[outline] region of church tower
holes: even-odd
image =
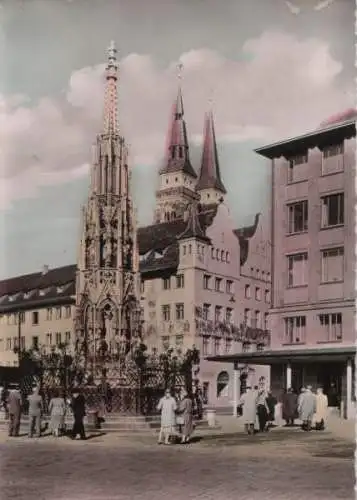
[[[227,192],[221,178],[215,131],[213,113],[211,109],[206,115],[204,127],[203,146],[200,172],[198,181],[196,185],[196,190],[200,196],[200,201],[201,205],[205,205],[214,203],[218,203],[223,199]]]
[[[119,130],[117,97],[118,67],[114,43],[108,48],[108,59],[105,72],[106,76],[103,129],[97,136],[96,143],[93,147],[93,157],[90,174],[90,187],[87,202],[82,212],[81,227],[81,236],[78,255],[76,286],[76,316],[75,320],[76,342],[76,350],[81,363],[95,376],[99,376],[103,369],[127,354],[133,343],[140,337],[139,276],[139,263],[136,232],[136,225],[130,188],[131,178],[128,163],[128,151],[125,141]]]
[[[159,187],[156,193],[156,201],[155,218],[154,222],[159,223],[182,218],[187,208],[192,202],[198,198],[195,192],[195,186],[197,175],[190,161],[186,124],[184,117],[184,111],[181,87],[179,84],[177,97],[174,103],[169,132],[165,163],[159,172]]]

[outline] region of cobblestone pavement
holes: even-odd
[[[1,498],[5,500],[19,499],[30,500],[158,500],[167,498],[171,500],[189,499],[206,500],[245,500],[272,499],[277,500],[354,499],[353,443],[335,437],[330,433],[304,433],[298,429],[284,430],[275,429],[266,434],[248,437],[240,433],[207,436],[189,445],[158,446],[152,436],[121,437],[117,435],[97,435],[86,441],[72,441],[65,438],[56,439],[49,437],[29,440],[25,437],[8,439],[3,432],[0,436]]]

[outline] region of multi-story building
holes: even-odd
[[[327,394],[330,406],[340,407],[341,413],[348,418],[353,416],[354,398],[355,312],[355,218],[356,112],[349,111],[323,123],[321,127],[311,133],[260,148],[255,151],[271,161],[272,173],[271,241],[272,245],[272,306],[269,312],[269,327],[271,331],[271,351],[221,358],[221,361],[260,363],[271,366],[271,388],[279,396],[283,388],[292,387],[298,389],[305,385],[322,386]]]
[[[269,340],[266,322],[270,305],[271,281],[269,222],[257,214],[253,226],[237,229],[224,200],[226,193],[220,170],[212,111],[206,115],[201,165],[198,174],[191,163],[181,88],[179,89],[173,112],[166,161],[159,171],[159,187],[156,194],[156,206],[152,225],[137,229],[137,242],[141,283],[140,300],[142,311],[144,341],[151,350],[161,351],[171,347],[182,351],[195,345],[201,352],[199,379],[202,385],[205,399],[210,405],[228,406],[233,396],[232,364],[211,363],[204,359],[207,355],[262,350]],[[16,364],[17,358],[12,349],[20,336],[23,349],[37,343],[50,346],[65,340],[73,345],[74,338],[73,319],[62,315],[74,315],[74,303],[80,304],[84,284],[76,285],[76,266],[68,266],[30,275],[13,278],[0,282],[0,312],[1,316],[0,345],[0,360],[2,364]],[[260,376],[269,377],[269,368],[241,365],[240,371],[247,372],[257,384]],[[82,270],[78,274],[85,277],[84,259],[88,257],[83,246],[88,244],[88,238],[83,236],[79,249]],[[99,162],[95,163],[91,178],[95,188]],[[102,252],[102,246],[98,246],[98,252]]]

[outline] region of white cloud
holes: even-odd
[[[336,78],[342,70],[341,64],[332,57],[327,43],[317,39],[300,40],[291,35],[267,31],[258,38],[246,41],[236,60],[230,60],[209,49],[193,50],[181,55],[180,61],[184,64],[183,81],[184,102],[189,135],[193,142],[199,141],[202,134],[204,116],[209,98],[213,96],[217,138],[221,141],[238,142],[259,138],[263,143],[299,133],[315,128],[324,118],[351,105],[352,87],[343,89]],[[65,94],[55,99],[45,97],[31,106],[24,95],[0,96],[0,146],[1,208],[18,198],[35,195],[38,186],[66,181],[87,171],[91,155],[91,146],[101,126],[104,89],[103,65],[80,69],[72,74]],[[150,55],[131,54],[120,62],[119,120],[121,129],[130,145],[133,163],[157,166],[163,157],[172,100],[176,93],[175,62],[162,69]]]

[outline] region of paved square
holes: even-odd
[[[329,433],[304,433],[297,429],[285,429],[251,437],[240,434],[209,436],[189,445],[158,446],[152,436],[126,438],[113,435],[99,436],[84,442],[63,438],[56,440],[50,437],[28,440],[24,437],[11,440],[1,435],[1,498],[32,500],[157,500],[164,499],[241,500],[272,499],[277,500],[354,499],[353,443],[335,438]]]

